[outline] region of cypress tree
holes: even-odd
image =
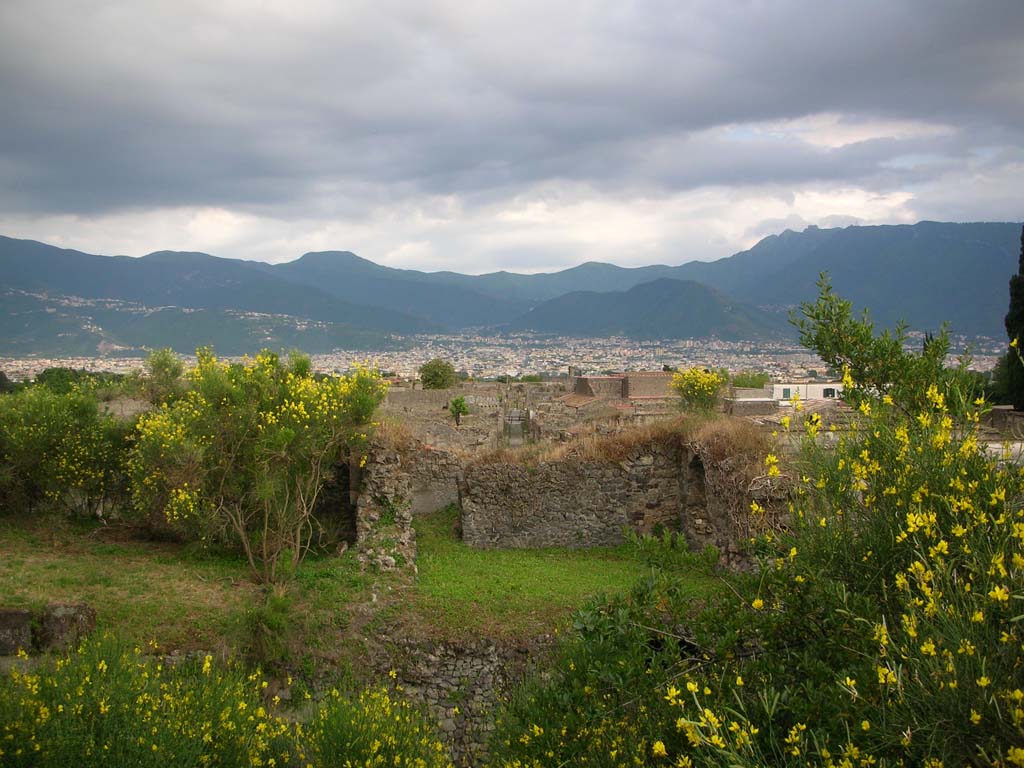
[[[1024,355],[1024,227],[1022,227],[1021,244],[1021,253],[1019,259],[1018,273],[1012,276],[1009,283],[1010,297],[1009,310],[1005,318],[1005,324],[1011,346],[1008,352],[1006,362],[1007,386],[1009,398],[1015,410],[1024,410],[1024,363],[1019,356]]]

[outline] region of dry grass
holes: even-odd
[[[398,417],[391,415],[383,415],[374,433],[374,438],[382,443],[391,447],[400,453],[406,453],[415,449],[419,442],[409,425]]]
[[[689,441],[694,430],[701,422],[691,417],[673,417],[610,431],[608,424],[587,424],[574,432],[574,440],[567,442],[548,442],[532,443],[516,448],[499,448],[480,455],[473,463],[488,464],[509,464],[529,466],[571,459],[593,462],[612,463],[626,460],[644,447],[653,444],[681,446]]]
[[[706,421],[697,426],[688,442],[701,448],[700,452],[706,462],[719,463],[730,457],[747,457],[761,460],[769,450],[769,440],[764,431],[751,422],[743,419],[724,417]]]

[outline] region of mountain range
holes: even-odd
[[[1009,276],[1016,272],[1021,232],[1020,223],[920,223],[914,225],[868,226],[790,231],[764,238],[748,250],[717,261],[627,268],[593,261],[555,273],[525,274],[501,272],[479,275],[399,269],[379,265],[347,251],[316,252],[279,264],[220,258],[202,253],[161,251],[139,258],[93,255],[32,241],[0,237],[0,355],[89,354],[171,346],[182,353],[209,342],[226,355],[295,345],[316,353],[337,348],[368,349],[403,343],[401,336],[476,328],[580,336],[623,336],[639,339],[697,338],[776,339],[794,335],[786,314],[801,302],[814,300],[819,273],[827,272],[838,294],[869,311],[878,325],[891,326],[901,319],[919,330],[936,330],[946,321],[952,331],[972,336],[1001,336]]]

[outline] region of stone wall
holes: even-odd
[[[494,710],[528,669],[533,659],[546,652],[551,638],[540,638],[528,644],[513,645],[487,640],[451,643],[381,638],[373,665],[381,678],[394,670],[396,681],[411,699],[424,705],[431,716],[440,726],[443,739],[456,766],[472,766],[484,764],[487,743],[494,726]]]
[[[678,529],[681,506],[688,491],[682,481],[677,451],[662,445],[648,445],[637,448],[622,462],[603,462],[587,460],[571,455],[563,460],[531,466],[500,463],[475,464],[467,467],[460,488],[463,538],[470,546],[519,548],[552,546],[573,547],[606,546],[622,543],[626,528],[646,534],[659,525]]]
[[[647,398],[668,398],[672,396],[671,383],[673,374],[669,372],[626,372],[625,396],[632,398],[638,397]]]
[[[751,534],[750,501],[757,499],[773,516],[785,496],[775,487],[754,484],[750,468],[761,469],[744,456],[713,456],[701,446],[664,442],[635,446],[625,459],[616,462],[589,459],[570,452],[565,458],[532,466],[512,463],[482,463],[467,465],[459,490],[464,542],[479,548],[579,547],[616,545],[623,542],[627,530],[648,534],[658,526],[682,532],[691,548],[699,551],[712,544],[719,550],[723,564],[740,569],[751,565],[744,547]]]

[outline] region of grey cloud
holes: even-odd
[[[1017,0],[986,2],[737,3],[657,1],[646,3],[471,3],[456,2],[268,3],[261,10],[202,2],[99,0],[71,5],[55,0],[7,0],[0,8],[0,90],[6,109],[0,128],[0,209],[25,213],[95,214],[166,206],[217,205],[285,217],[298,215],[351,216],[425,195],[459,195],[470,205],[488,205],[551,179],[581,182],[604,192],[667,195],[707,186],[792,185],[824,181],[886,191],[910,187],[950,210],[929,185],[957,173],[973,173],[979,148],[996,147],[995,163],[1024,149],[1024,5]],[[862,120],[911,120],[950,126],[947,136],[875,138],[829,150],[796,135],[742,139],[722,133],[730,126],[798,119],[827,111]]]

